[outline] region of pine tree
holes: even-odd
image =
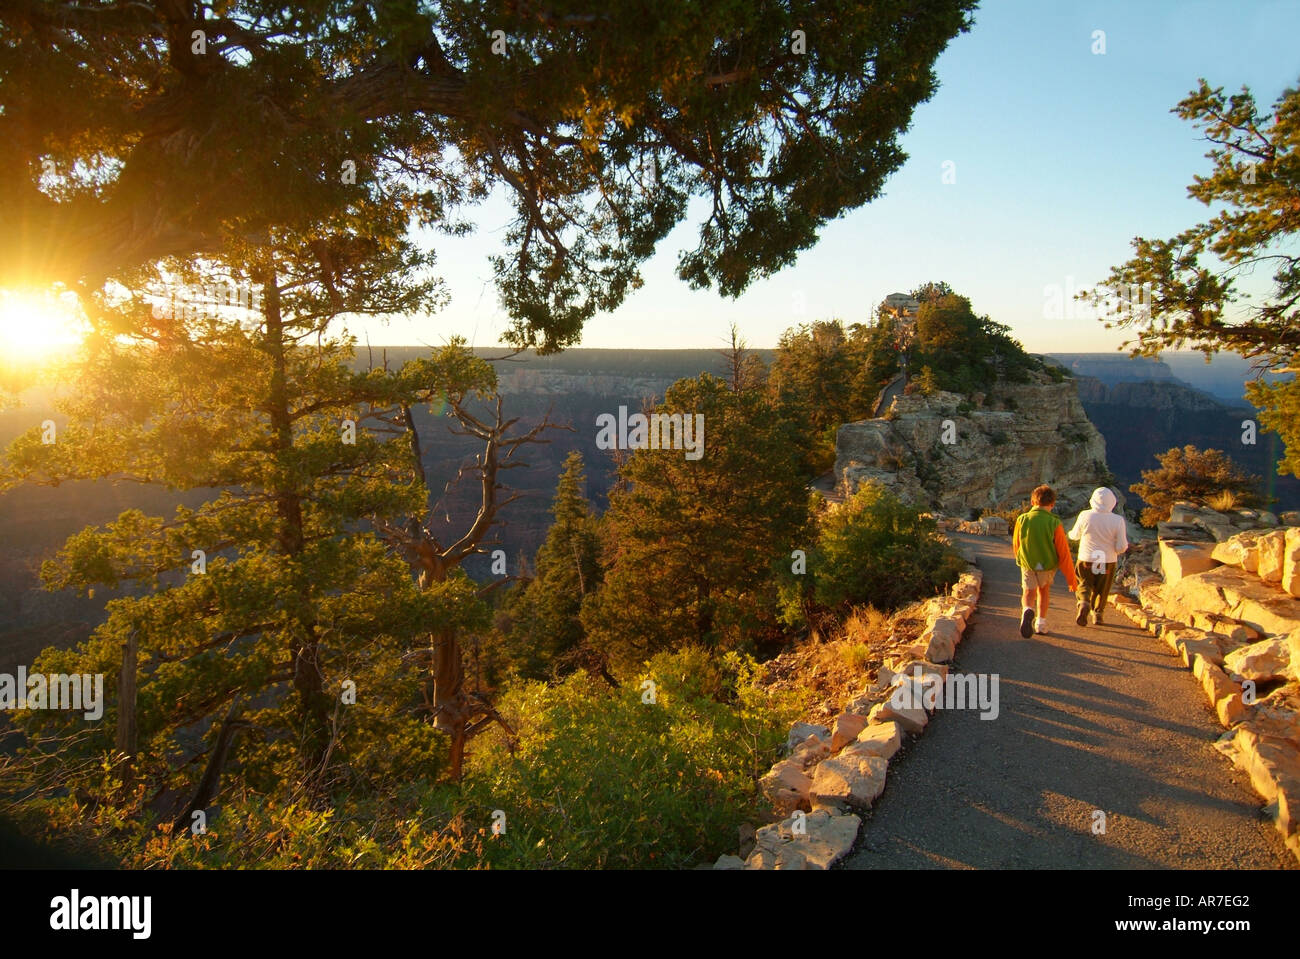
[[[393,762],[372,747],[390,737],[415,737],[427,752],[434,740],[395,708],[416,686],[399,668],[401,654],[436,622],[468,628],[485,621],[486,611],[463,576],[426,591],[365,527],[367,519],[420,512],[428,494],[411,469],[411,447],[393,426],[395,412],[437,397],[428,369],[352,371],[350,338],[327,335],[327,325],[336,315],[428,308],[437,298],[437,284],[417,279],[427,259],[399,241],[382,250],[345,232],[322,231],[310,241],[233,249],[221,260],[178,262],[169,270],[140,271],[127,296],[103,291],[89,303],[94,330],[73,370],[62,409],[68,420],[49,444],[35,428],[12,443],[1,466],[6,482],[130,481],[182,491],[215,491],[199,508],[178,508],[171,519],[127,509],[113,522],[75,534],[41,572],[47,588],[124,590],[108,604],[108,618],[79,650],[44,652],[37,667],[51,671],[103,673],[137,692],[119,699],[101,725],[88,727],[62,713],[23,717],[34,737],[53,730],[62,750],[32,755],[38,766],[76,769],[64,786],[90,788],[98,772],[72,757],[112,756],[116,772],[138,789],[189,794],[188,812],[211,801],[226,762],[241,785],[272,791],[281,781],[319,799],[335,780]],[[212,290],[231,280],[254,290],[243,308],[157,300],[179,278]],[[199,778],[194,764],[207,755],[207,767]]]
[[[581,618],[593,645],[608,657],[616,675],[625,674],[656,652],[692,644],[716,647],[739,645],[775,632],[774,565],[789,562],[792,550],[803,545],[806,498],[794,433],[799,428],[758,391],[732,391],[724,381],[704,373],[696,379],[683,379],[670,388],[656,413],[702,414],[705,429],[703,457],[690,461],[677,449],[639,449],[632,452],[618,472],[626,485],[612,490],[603,523],[607,561],[604,585],[583,603]]]
[[[552,508],[553,522],[536,556],[534,577],[514,591],[506,607],[510,622],[510,646],[524,674],[537,677],[562,675],[584,660],[580,652],[586,638],[579,615],[584,598],[598,589],[603,578],[597,520],[585,495],[585,474],[582,454],[575,449],[567,455],[557,486]]]

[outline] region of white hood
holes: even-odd
[[[1090,504],[1092,508],[1100,512],[1105,513],[1112,511],[1117,501],[1116,495],[1108,488],[1104,487],[1100,487],[1095,490],[1092,495],[1090,500]]]

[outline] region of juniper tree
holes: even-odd
[[[1280,435],[1288,450],[1278,469],[1300,476],[1300,388],[1294,376],[1300,351],[1300,256],[1294,246],[1300,227],[1300,89],[1287,89],[1276,99],[1271,113],[1261,111],[1248,87],[1231,96],[1201,79],[1198,86],[1170,112],[1204,130],[1211,167],[1206,175],[1195,175],[1187,193],[1216,211],[1213,216],[1167,240],[1134,238],[1132,258],[1112,268],[1105,284],[1110,300],[1106,324],[1136,331],[1136,339],[1126,342],[1134,355],[1158,356],[1162,350],[1189,346],[1210,355],[1228,349],[1254,361],[1256,372],[1292,373],[1288,379],[1272,383],[1260,378],[1248,385],[1247,396],[1261,411],[1260,422]],[[1257,297],[1243,295],[1238,281],[1263,265],[1272,269],[1272,291]]]
[[[0,285],[55,283],[94,291],[106,277],[170,256],[208,255],[279,232],[305,234],[349,208],[353,194],[370,184],[389,195],[411,187],[411,217],[438,230],[463,232],[465,207],[500,189],[516,214],[492,267],[515,343],[552,349],[576,342],[585,319],[616,306],[640,283],[639,265],[687,214],[691,197],[704,200],[697,244],[680,255],[678,273],[685,282],[736,296],[755,278],[777,271],[814,243],[821,225],[879,196],[884,182],[906,160],[897,137],[936,88],[934,61],[954,36],[969,29],[975,0],[861,2],[764,0],[702,7],[691,0],[597,5],[468,0],[307,1],[296,4],[21,0],[0,7],[0,179],[7,187],[0,213]]]

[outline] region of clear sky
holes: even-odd
[[[1206,217],[1206,208],[1185,193],[1194,173],[1208,172],[1207,144],[1193,126],[1168,112],[1204,78],[1231,93],[1247,85],[1266,109],[1286,87],[1300,84],[1300,1],[1266,2],[984,0],[970,33],[957,37],[938,60],[939,91],[916,111],[902,144],[910,159],[886,184],[884,197],[824,227],[818,245],[803,253],[797,263],[731,301],[711,291],[692,291],[673,274],[679,250],[692,247],[699,218],[685,221],[642,269],[646,284],[615,311],[589,321],[580,346],[607,348],[717,348],[734,319],[752,347],[774,347],[781,331],[800,322],[833,317],[862,322],[888,292],[909,290],[927,280],[944,280],[1036,352],[1114,350],[1125,336],[1086,316],[1044,319],[1045,287],[1093,286],[1128,256],[1134,235],[1166,238]],[[434,239],[452,302],[436,316],[351,325],[374,343],[440,343],[459,333],[478,346],[493,346],[507,323],[495,297],[486,256],[497,249],[510,209],[493,200],[471,212],[480,229],[472,239]],[[1093,53],[1095,30],[1105,31],[1105,54]],[[956,182],[942,182],[947,160]]]

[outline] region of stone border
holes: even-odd
[[[924,630],[916,641],[898,644],[887,653],[876,682],[855,698],[835,720],[831,728],[796,722],[787,738],[787,757],[777,762],[760,780],[760,789],[780,821],[758,828],[749,857],[722,855],[713,869],[827,869],[850,852],[857,840],[862,818],[854,812],[866,812],[885,789],[888,764],[902,746],[905,733],[920,735],[930,719],[924,705],[912,708],[895,704],[894,694],[905,687],[918,703],[924,688],[946,679],[950,662],[977,603],[983,576],[977,567],[961,574],[948,595],[927,600]]]
[[[1212,710],[1226,731],[1214,746],[1248,776],[1254,789],[1267,802],[1266,808],[1287,847],[1300,861],[1300,727],[1293,712],[1273,707],[1267,697],[1257,702],[1254,696],[1244,694],[1243,681],[1253,683],[1276,671],[1277,644],[1286,642],[1272,637],[1244,645],[1240,625],[1229,619],[1229,633],[1219,633],[1190,626],[1164,616],[1158,590],[1140,589],[1140,602],[1120,593],[1111,594],[1111,604],[1137,626],[1164,640],[1171,653],[1179,657],[1200,683]]]

